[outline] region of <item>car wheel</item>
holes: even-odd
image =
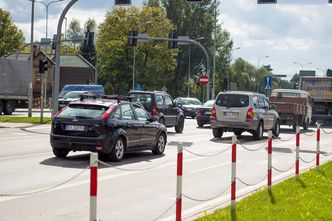
[[[274,127],[273,128],[272,133],[275,137],[279,137],[280,131],[280,124],[279,120],[277,120]]]
[[[165,125],[165,121],[163,117],[161,117],[158,122],[161,124]]]
[[[256,130],[257,131],[254,131],[253,135],[256,140],[261,140],[263,137],[264,129],[263,131],[264,126],[263,128],[263,123],[264,122],[260,121]]]
[[[60,158],[64,158],[69,154],[69,150],[64,149],[52,148],[53,152],[55,156]]]
[[[160,155],[163,154],[164,150],[165,150],[166,142],[166,137],[164,133],[161,133],[158,138],[157,143],[153,150],[152,149],[152,153],[156,155]]]
[[[205,125],[202,123],[198,123],[198,127],[203,127]]]
[[[299,118],[297,115],[294,119],[293,124],[293,131],[296,131],[296,129],[299,124]]]
[[[125,150],[125,145],[126,145],[123,138],[122,137],[118,137],[115,142],[111,152],[110,155],[110,160],[115,161],[121,161],[123,159]]]
[[[177,133],[182,133],[184,126],[184,118],[182,117],[180,117],[178,121],[178,123],[175,127],[176,134]]]
[[[213,128],[212,130],[214,138],[221,138],[223,134],[223,132],[221,128]]]
[[[15,108],[14,103],[11,101],[7,101],[5,104],[4,109],[3,111],[5,115],[11,115],[12,113],[13,111],[14,113]]]
[[[309,124],[308,120],[304,120],[303,125],[303,130],[308,130],[308,126]]]
[[[3,111],[4,107],[4,106],[2,101],[0,99],[0,116]]]

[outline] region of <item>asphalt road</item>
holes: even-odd
[[[184,151],[183,194],[183,218],[189,220],[206,210],[230,204],[231,154],[230,150],[232,133],[225,133],[222,139],[214,139],[210,127],[197,128],[195,119],[186,119],[185,128],[183,134],[176,134],[173,127],[168,129],[168,143],[164,156],[155,156],[149,151],[126,155],[125,159],[120,163],[105,162],[111,166],[100,165],[98,177],[97,215],[100,220],[140,221],[145,220],[174,220],[175,211],[177,146],[172,145],[175,141],[192,143],[191,147],[185,147]],[[89,164],[89,152],[82,152],[70,153],[66,159],[55,158],[51,151],[49,140],[50,125],[34,125],[0,123],[0,208],[1,220],[29,220],[38,221],[53,220],[60,221],[75,220],[80,221],[89,219],[90,181],[88,168]],[[267,159],[267,153],[266,149],[267,137],[260,141],[254,141],[249,133],[244,133],[239,139],[241,145],[237,145],[237,177],[246,184],[237,181],[237,195],[239,196],[266,185]],[[281,132],[280,139],[273,139],[272,165],[279,170],[286,170],[295,164],[295,134],[287,127],[283,127]],[[311,129],[301,136],[300,149],[300,157],[305,161],[314,160],[316,147],[315,128]],[[325,154],[332,154],[332,135],[321,132],[321,151]],[[294,175],[295,167],[286,172],[279,172],[273,169],[273,181],[277,181],[288,176]],[[315,165],[315,161],[307,164],[300,160],[300,169],[304,170]],[[332,156],[321,155],[321,161],[331,160]],[[325,129],[326,132],[332,132],[332,129]]]

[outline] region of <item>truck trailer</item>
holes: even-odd
[[[28,103],[29,95],[29,87],[31,80],[31,65],[29,61],[26,61],[10,59],[0,58],[0,114],[10,115],[15,109],[17,107],[26,105]]]
[[[299,84],[300,89],[309,92],[313,102],[312,107],[312,123],[317,123],[315,122],[324,123],[332,123],[332,77],[301,77]]]

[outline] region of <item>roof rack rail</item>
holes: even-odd
[[[101,95],[96,94],[89,92],[85,92],[87,93],[82,93],[80,96],[80,101],[84,101],[82,100],[90,98],[92,99],[96,99],[101,97]]]
[[[103,95],[102,98],[103,99],[117,100],[118,102],[123,101],[127,101],[131,102],[132,101],[134,97],[121,95]]]

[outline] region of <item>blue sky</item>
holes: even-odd
[[[303,66],[305,69],[316,70],[318,75],[322,75],[323,71],[328,68],[332,68],[332,4],[328,4],[328,0],[278,0],[278,4],[268,5],[257,5],[257,0],[216,0],[220,2],[219,10],[222,12],[217,21],[223,25],[221,26],[229,31],[234,42],[234,48],[239,47],[241,48],[233,51],[233,59],[241,57],[256,66],[261,65],[271,64],[275,74],[286,74],[289,78]],[[113,0],[79,0],[70,10],[67,15],[68,22],[73,18],[78,18],[82,25],[89,18],[94,18],[98,23],[102,22],[106,12],[114,7]],[[30,41],[31,0],[0,0],[0,7],[10,12],[15,24],[23,31],[27,41]],[[45,6],[39,3],[35,3],[35,24],[34,37],[36,40],[45,37]],[[49,9],[49,13],[48,34],[50,38],[55,33],[59,15],[69,0],[50,4]],[[133,4],[137,6],[142,5],[142,0],[132,0]],[[47,3],[51,0],[39,0]],[[267,58],[262,58],[266,56],[270,56]]]

